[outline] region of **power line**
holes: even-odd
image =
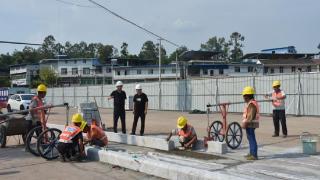
[[[88,1],[96,5],[105,10],[109,13],[110,13],[115,16],[131,24],[148,33],[160,39],[161,40],[163,40],[177,47],[181,47],[179,45],[158,35],[147,29],[127,19],[121,16],[113,11],[102,5],[92,0],[90,0]]]
[[[20,42],[6,41],[0,41],[0,43],[10,44],[14,44],[29,45],[36,46],[40,46],[43,44],[33,43]]]
[[[55,0],[55,1],[65,4],[79,7],[86,8],[96,8],[96,7],[84,5],[75,3],[62,0]]]

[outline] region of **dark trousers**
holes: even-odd
[[[285,110],[273,110],[273,119],[274,127],[275,131],[274,132],[275,135],[279,135],[279,121],[281,122],[282,130],[283,135],[287,135],[287,130],[286,119]]]
[[[246,128],[247,140],[248,138],[250,150],[250,155],[254,156],[254,157],[258,158],[258,154],[257,153],[258,149],[255,135],[255,128]]]
[[[138,120],[140,116],[141,121],[141,124],[140,135],[144,135],[145,123],[145,116],[144,112],[140,113],[136,113],[134,114],[134,118],[132,130],[132,134],[135,134],[138,121]]]
[[[71,143],[65,143],[59,142],[57,146],[57,149],[61,155],[67,158],[77,155],[75,154],[80,152],[80,148],[78,143],[77,142]]]
[[[126,133],[126,129],[125,116],[125,110],[120,110],[122,111],[114,111],[114,118],[113,116],[114,124],[114,132],[117,133],[117,130],[118,120],[120,116],[122,128],[122,133],[126,134],[124,133]]]

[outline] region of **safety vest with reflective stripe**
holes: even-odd
[[[281,90],[277,92],[275,90],[272,94],[272,100],[273,98],[272,105],[277,109],[285,109],[284,102],[284,100],[280,98],[283,98],[283,92]]]
[[[244,123],[248,123],[248,126],[246,127],[253,128],[257,128],[259,127],[259,123],[260,113],[259,106],[256,100],[253,100],[249,101],[249,103],[247,103],[244,109],[243,114],[243,121]],[[252,104],[256,107],[257,113],[256,111],[255,119],[251,120],[253,121],[248,121],[247,117],[248,115],[248,108],[250,104]]]
[[[108,139],[105,133],[102,128],[94,124],[92,124],[90,130],[87,135],[90,140],[94,139],[98,139],[102,141],[103,141],[104,145],[107,145],[108,143]],[[94,133],[94,137],[93,135]]]
[[[178,132],[178,136],[182,136],[186,138],[193,136],[192,135],[192,129],[193,127],[191,125],[187,124],[186,132],[185,130],[184,132],[181,128]]]
[[[80,128],[77,126],[72,125],[70,126],[65,127],[64,131],[60,134],[59,141],[60,142],[66,143],[70,143],[74,142],[71,140],[77,135],[82,132]]]
[[[41,118],[44,122],[45,118],[45,113],[44,109],[39,109],[35,111],[34,110],[33,115],[41,121]],[[43,105],[43,103],[38,96],[34,96],[32,99],[32,100],[37,102],[37,107],[42,107]]]

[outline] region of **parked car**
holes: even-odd
[[[10,112],[20,110],[24,110],[29,109],[29,106],[31,102],[32,98],[35,95],[33,94],[15,94],[11,96],[10,97],[7,103],[7,108],[8,112]]]

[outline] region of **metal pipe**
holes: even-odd
[[[223,105],[234,105],[239,104],[243,104],[246,102],[225,102],[227,103],[222,103],[214,104],[210,105],[212,104],[209,104],[205,107],[217,107]],[[272,102],[272,100],[258,100],[260,101],[255,101],[258,102]]]

